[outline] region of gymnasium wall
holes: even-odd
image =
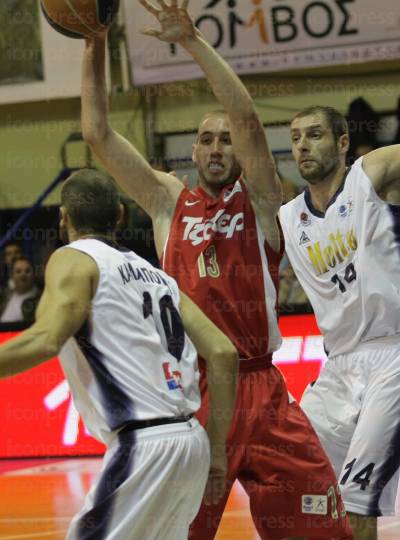
[[[52,101],[0,106],[0,208],[14,208],[30,206],[38,195],[58,173],[62,167],[59,149],[69,133],[79,130],[79,98]],[[323,69],[280,76],[252,76],[243,78],[255,100],[262,120],[267,124],[288,121],[297,109],[316,103],[335,106],[343,112],[347,111],[348,104],[356,97],[363,96],[377,112],[394,111],[400,94],[400,71],[395,63],[389,62],[375,65],[358,66],[355,72],[353,67],[335,68],[333,76]],[[154,131],[160,133],[194,130],[201,116],[207,111],[218,107],[207,85],[202,80],[186,83],[175,83],[146,89],[147,97],[155,106],[155,118]],[[114,127],[137,145],[142,152],[146,147],[140,96],[136,89],[128,95],[115,96],[111,103],[111,122]],[[68,147],[69,166],[76,166],[84,162],[82,144],[75,144]],[[46,204],[58,204],[58,191],[46,200]]]

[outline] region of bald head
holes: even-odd
[[[215,110],[205,114],[200,120],[197,135],[197,140],[199,136],[205,123],[210,119],[219,119],[223,120],[227,123],[229,124],[229,118],[227,113],[223,110]]]

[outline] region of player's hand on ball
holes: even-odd
[[[211,448],[211,457],[210,470],[204,496],[204,503],[207,505],[211,505],[218,504],[224,495],[226,490],[227,460],[224,444]]]
[[[160,40],[172,43],[178,43],[193,39],[197,33],[193,23],[187,11],[189,0],[183,0],[180,8],[178,4],[178,0],[169,0],[169,4],[164,0],[156,0],[161,8],[157,8],[147,0],[139,0],[143,7],[157,18],[161,26],[161,30],[150,28],[145,29],[141,32],[146,35],[156,37]]]

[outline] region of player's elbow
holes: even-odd
[[[260,132],[264,130],[262,123],[252,101],[250,101],[247,106],[242,108],[237,111],[238,116],[240,116],[237,123],[238,123],[242,130],[246,131],[250,136],[256,137]]]
[[[82,136],[85,142],[94,150],[104,145],[108,135],[109,131],[109,127],[106,122],[98,121],[100,122],[82,123]]]
[[[227,339],[215,346],[208,363],[207,370],[216,374],[220,373],[225,375],[229,373],[234,377],[236,377],[239,363],[239,356],[238,352],[231,342]]]
[[[44,345],[43,352],[43,357],[49,359],[54,357],[58,355],[58,354],[61,349],[64,342],[56,337],[50,337]]]

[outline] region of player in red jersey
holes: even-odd
[[[203,506],[192,527],[191,539],[208,540],[215,536],[232,483],[238,478],[249,495],[251,512],[256,527],[263,540],[297,539],[339,540],[352,538],[333,470],[308,420],[288,393],[282,375],[271,363],[272,352],[281,344],[276,318],[277,276],[283,245],[276,216],[281,202],[281,188],[263,128],[249,94],[231,69],[194,27],[186,9],[188,2],[158,0],[159,8],[141,0],[142,4],[161,22],[161,31],[147,30],[147,34],[182,45],[202,68],[218,100],[227,113],[210,113],[201,121],[193,155],[199,174],[199,186],[192,192],[174,177],[152,169],[134,147],[111,128],[107,120],[107,98],[104,73],[104,40],[88,41],[83,70],[82,109],[82,128],[85,139],[119,183],[152,218],[157,249],[166,270],[177,279],[181,287],[232,340],[240,352],[241,361],[236,408],[228,443],[228,473],[226,494],[218,504]],[[201,380],[202,398],[201,421],[206,423],[208,402],[206,379],[204,373]],[[216,475],[221,469],[218,465],[223,455],[222,451],[211,456]]]

